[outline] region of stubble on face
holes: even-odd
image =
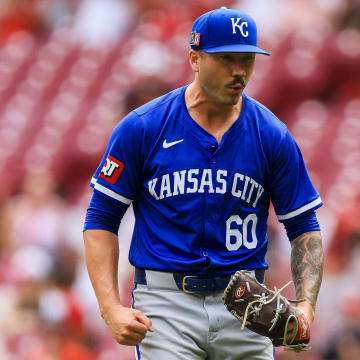
[[[239,94],[231,94],[227,87],[230,84],[225,84],[223,80],[216,74],[206,73],[199,76],[200,81],[200,85],[202,89],[208,98],[213,102],[217,104],[224,105],[236,105],[239,101],[242,94],[242,90]]]
[[[232,75],[226,62],[218,56],[220,54],[210,54],[202,52],[200,54],[202,65],[202,71],[199,72],[199,76],[200,86],[208,99],[212,102],[220,105],[231,106],[238,104],[252,72],[253,65],[248,69],[246,69],[249,75],[243,76],[238,74]]]

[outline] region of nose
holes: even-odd
[[[236,61],[234,61],[231,68],[232,76],[238,76],[245,77],[246,75],[246,70],[244,65],[242,61],[240,60]]]

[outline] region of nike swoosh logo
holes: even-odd
[[[182,142],[185,139],[182,139],[177,141],[169,142],[169,144],[166,140],[166,138],[163,143],[163,148],[165,148],[165,149],[175,145]]]

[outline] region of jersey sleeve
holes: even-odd
[[[275,153],[272,163],[271,185],[270,196],[277,216],[279,221],[283,222],[316,209],[322,205],[321,199],[318,193],[315,189],[312,183],[307,170],[300,150],[287,128],[281,132],[281,137],[276,143],[273,148]]]
[[[141,120],[135,112],[132,112],[120,121],[111,134],[105,153],[91,181],[91,186],[97,191],[110,198],[118,201],[124,204],[129,205],[134,199],[141,183],[142,166],[143,162],[142,151],[142,144],[143,130],[141,124]]]

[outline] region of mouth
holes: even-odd
[[[241,85],[239,84],[235,84],[237,85],[228,86],[228,91],[232,93],[233,94],[237,94],[241,93],[241,91],[245,88]]]
[[[227,85],[228,90],[233,94],[238,94],[242,92],[244,90],[245,86],[245,82],[241,79],[238,79],[233,82]]]

